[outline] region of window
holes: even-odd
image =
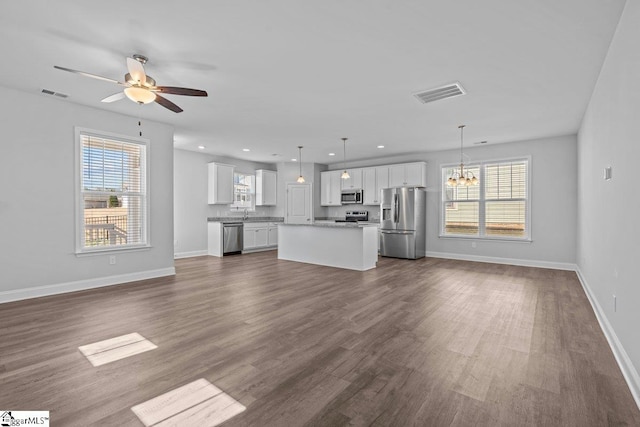
[[[479,185],[449,187],[447,180],[457,167],[453,165],[442,167],[442,183],[443,187],[441,235],[446,236],[526,240],[530,239],[529,201],[529,159],[517,159],[512,160],[485,162],[468,165],[468,170],[479,179]]]
[[[78,208],[78,223],[77,252],[90,252],[148,246],[147,231],[147,140],[98,133],[92,131],[77,129],[77,153],[79,157],[78,190],[77,202]]]
[[[255,210],[255,175],[240,173],[234,173],[234,201],[231,207],[233,208],[240,209]]]

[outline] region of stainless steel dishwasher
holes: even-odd
[[[226,255],[240,253],[243,249],[243,223],[223,223],[223,255]]]

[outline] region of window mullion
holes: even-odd
[[[480,184],[479,199],[479,236],[483,238],[486,234],[485,217],[486,217],[485,204],[485,197],[486,199],[485,191],[486,187],[485,183],[486,179],[485,180],[486,174],[485,175],[486,165],[481,165],[480,170],[480,179],[479,186]]]

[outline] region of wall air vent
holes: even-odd
[[[421,102],[426,104],[435,101],[458,96],[467,94],[466,92],[459,82],[455,82],[447,85],[432,89],[415,93],[413,95]]]
[[[42,89],[42,93],[49,95],[56,96],[62,98],[66,98],[69,96],[66,94],[60,93],[45,89]]]

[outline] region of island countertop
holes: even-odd
[[[363,271],[375,268],[378,256],[378,228],[376,224],[341,223],[328,223],[292,224],[278,224],[278,259],[308,263],[340,268]]]
[[[345,222],[316,222],[318,223],[302,224],[291,224],[289,223],[281,225],[292,226],[306,226],[332,228],[356,228],[375,227],[378,225],[369,223]]]
[[[209,222],[234,223],[238,223],[240,222],[244,223],[259,222],[283,222],[285,218],[281,217],[255,217],[249,216],[248,218],[238,217],[208,217],[207,220]]]

